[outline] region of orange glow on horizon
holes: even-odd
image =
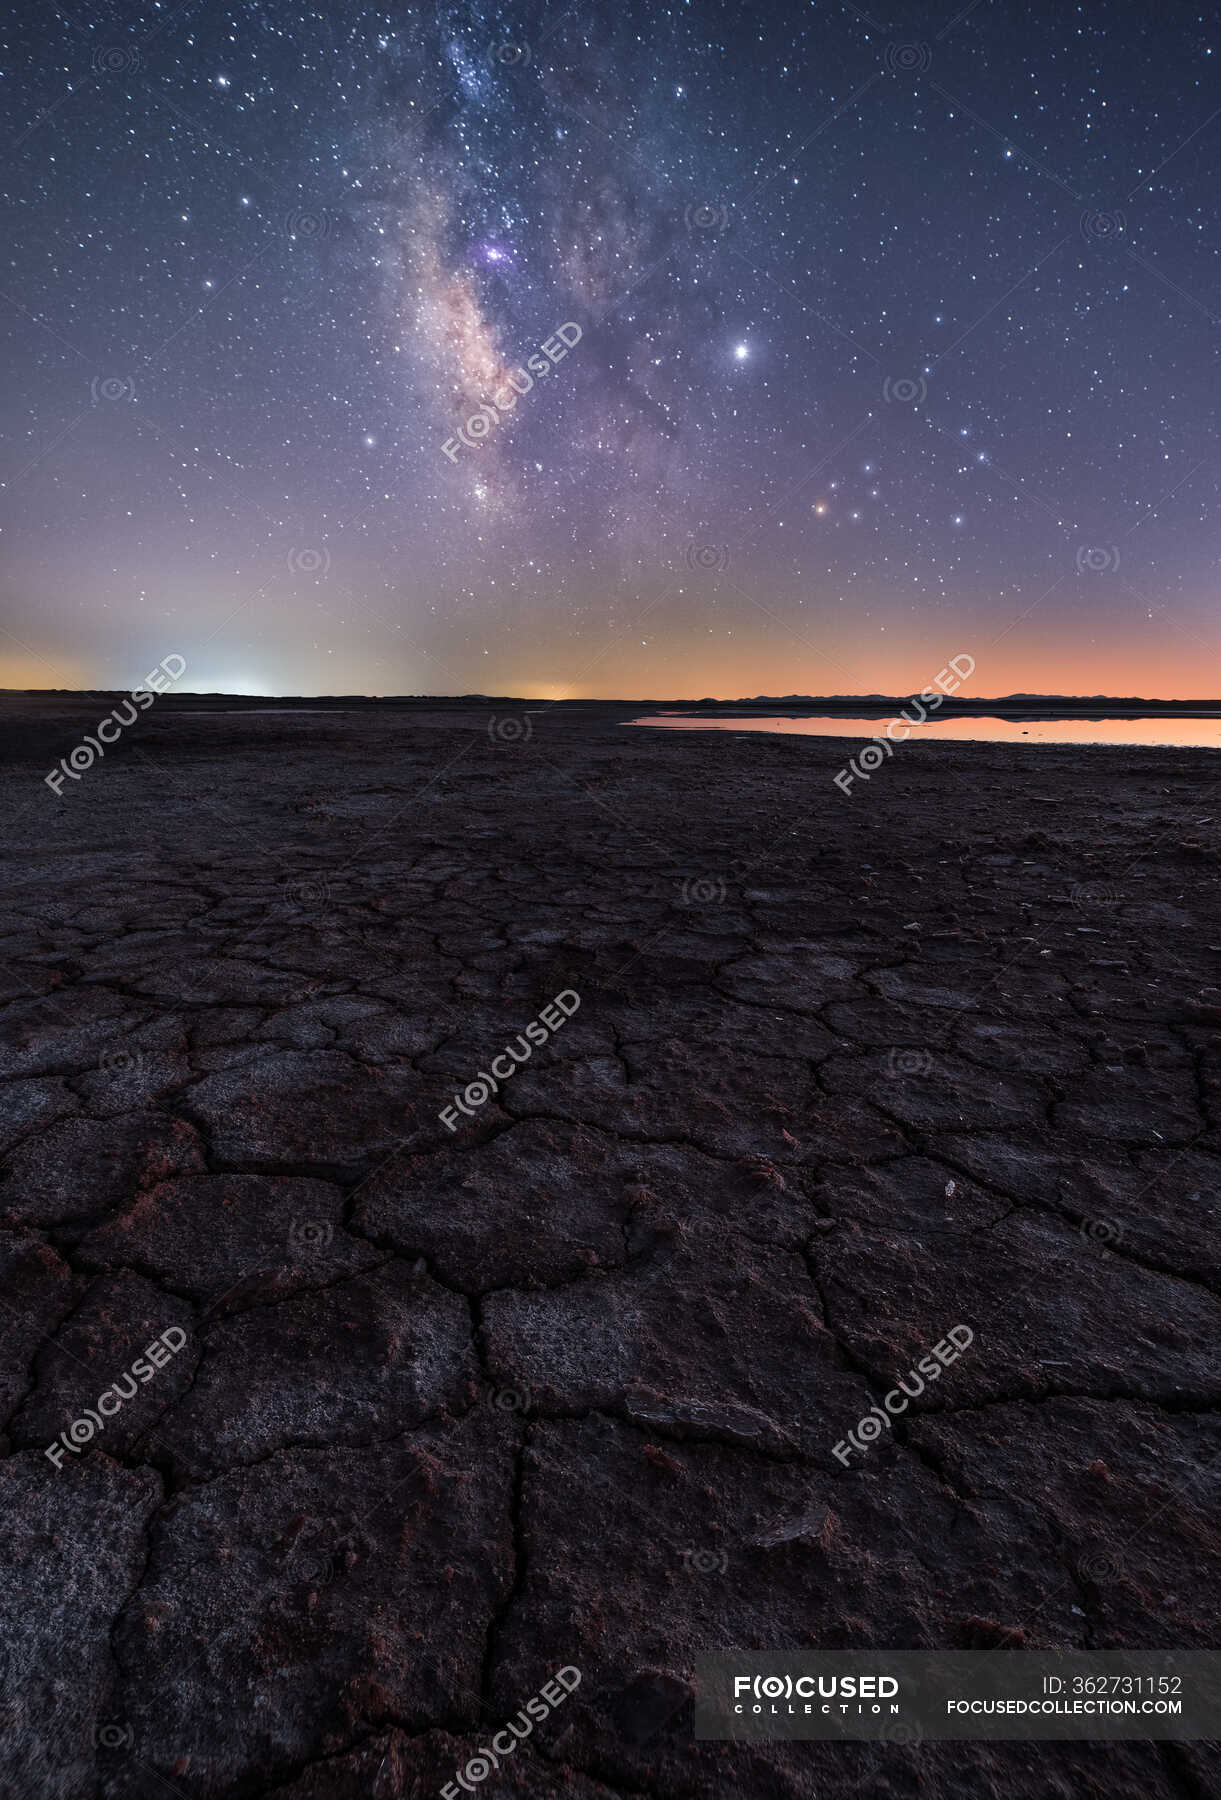
[[[317,641],[292,647],[248,636],[240,643],[216,639],[207,616],[167,625],[167,639],[187,660],[176,693],[256,693],[272,697],[349,695],[450,697],[477,693],[545,704],[568,700],[650,702],[879,695],[902,697],[928,688],[953,656],[973,657],[976,668],[957,693],[961,701],[994,699],[1017,693],[1191,702],[1221,700],[1221,638],[1200,605],[1131,618],[1109,638],[1096,625],[1049,599],[1005,626],[952,607],[896,623],[885,611],[800,605],[751,582],[715,596],[697,585],[664,594],[658,603],[612,596],[605,604],[613,624],[586,626],[579,638],[521,624],[512,647],[488,633],[475,649],[467,632],[444,620],[430,633],[420,620],[407,619],[413,646],[372,631],[356,634],[324,615],[310,621]],[[158,660],[151,649],[64,654],[56,645],[9,645],[0,652],[0,687],[21,690],[125,690]]]

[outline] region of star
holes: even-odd
[[[33,95],[4,183],[12,216],[34,225],[9,245],[0,351],[15,367],[3,537],[17,575],[0,636],[0,688],[31,683],[19,641],[65,659],[67,625],[41,606],[38,569],[51,542],[82,685],[121,681],[157,605],[184,633],[178,648],[205,685],[257,655],[269,689],[316,691],[343,670],[352,691],[564,684],[605,643],[594,679],[609,696],[632,691],[631,628],[656,571],[692,568],[743,658],[731,664],[689,613],[647,643],[697,694],[788,690],[850,669],[861,690],[924,680],[894,644],[935,633],[997,648],[997,688],[1097,688],[1147,666],[1123,579],[1083,581],[1072,632],[1037,598],[1094,534],[1057,521],[1094,519],[1105,547],[1141,494],[1142,533],[1130,541],[1166,639],[1150,676],[1167,693],[1207,693],[1221,678],[1188,649],[1207,609],[1209,218],[1193,159],[1217,147],[1200,79],[1200,37],[1168,32],[1149,71],[1139,9],[1110,8],[1086,41],[1068,15],[1033,33],[996,21],[997,56],[974,63],[966,53],[983,13],[966,9],[937,48],[864,45],[855,16],[779,0],[779,30],[714,21],[715,8],[625,2],[518,35],[503,7],[424,9],[410,32],[383,6],[319,40],[308,11],[164,6],[165,31],[93,45],[97,70],[40,116]],[[289,569],[267,551],[279,532],[337,620],[341,578],[368,613],[335,656],[291,628]],[[68,9],[24,8],[19,59],[51,80],[75,34]],[[961,106],[921,94],[884,105],[869,81],[875,49],[884,67],[934,60]],[[829,661],[790,671],[789,603],[816,624]],[[1143,199],[1153,199],[1166,228],[1143,261],[1122,248]],[[866,669],[858,652],[861,619],[888,654]],[[136,601],[150,566],[168,571],[158,600]],[[1058,245],[1046,211],[1076,192]],[[921,202],[897,204],[918,152]],[[1084,61],[1106,40],[1106,82]],[[732,581],[705,578],[728,556]]]

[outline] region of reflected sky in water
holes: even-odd
[[[984,715],[951,717],[910,726],[911,741],[968,741],[1063,744],[1094,744],[1221,749],[1221,717],[1203,718],[1146,717],[1111,719],[1006,719]],[[892,715],[872,718],[763,716],[738,718],[670,714],[641,717],[630,724],[672,729],[743,732],[769,732],[867,740],[884,732]],[[895,730],[895,741],[901,741],[901,730]]]

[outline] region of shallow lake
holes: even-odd
[[[924,725],[910,725],[911,741],[973,741],[1064,744],[1098,744],[1221,749],[1221,714],[1207,717],[1059,718],[1001,718],[986,715],[933,718]],[[775,732],[868,740],[883,733],[895,713],[873,717],[819,716],[775,716],[713,717],[677,713],[647,716],[628,722],[635,725],[674,729],[741,732]],[[893,735],[896,743],[902,740],[902,723]]]

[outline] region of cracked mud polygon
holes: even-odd
[[[1221,924],[1207,752],[921,747],[896,760],[864,810],[841,801],[836,741],[632,731],[614,708],[536,713],[521,742],[490,736],[484,711],[156,717],[70,811],[26,806],[33,759],[77,728],[72,707],[46,702],[10,726],[5,777],[17,819],[4,871],[3,1258],[5,1792],[112,1800],[425,1796],[439,1791],[559,1668],[581,1676],[483,1790],[532,1797],[1140,1795],[1195,1800],[1216,1789],[1212,1745],[697,1743],[690,1728],[696,1659],[725,1649],[1207,1648],[1215,1636],[1221,1281],[1216,1252]],[[960,1324],[971,1342],[879,1440],[836,1454],[879,1398]],[[451,1132],[438,1115],[562,991],[580,1006]],[[160,1333],[181,1347],[80,1447],[61,1440]]]

